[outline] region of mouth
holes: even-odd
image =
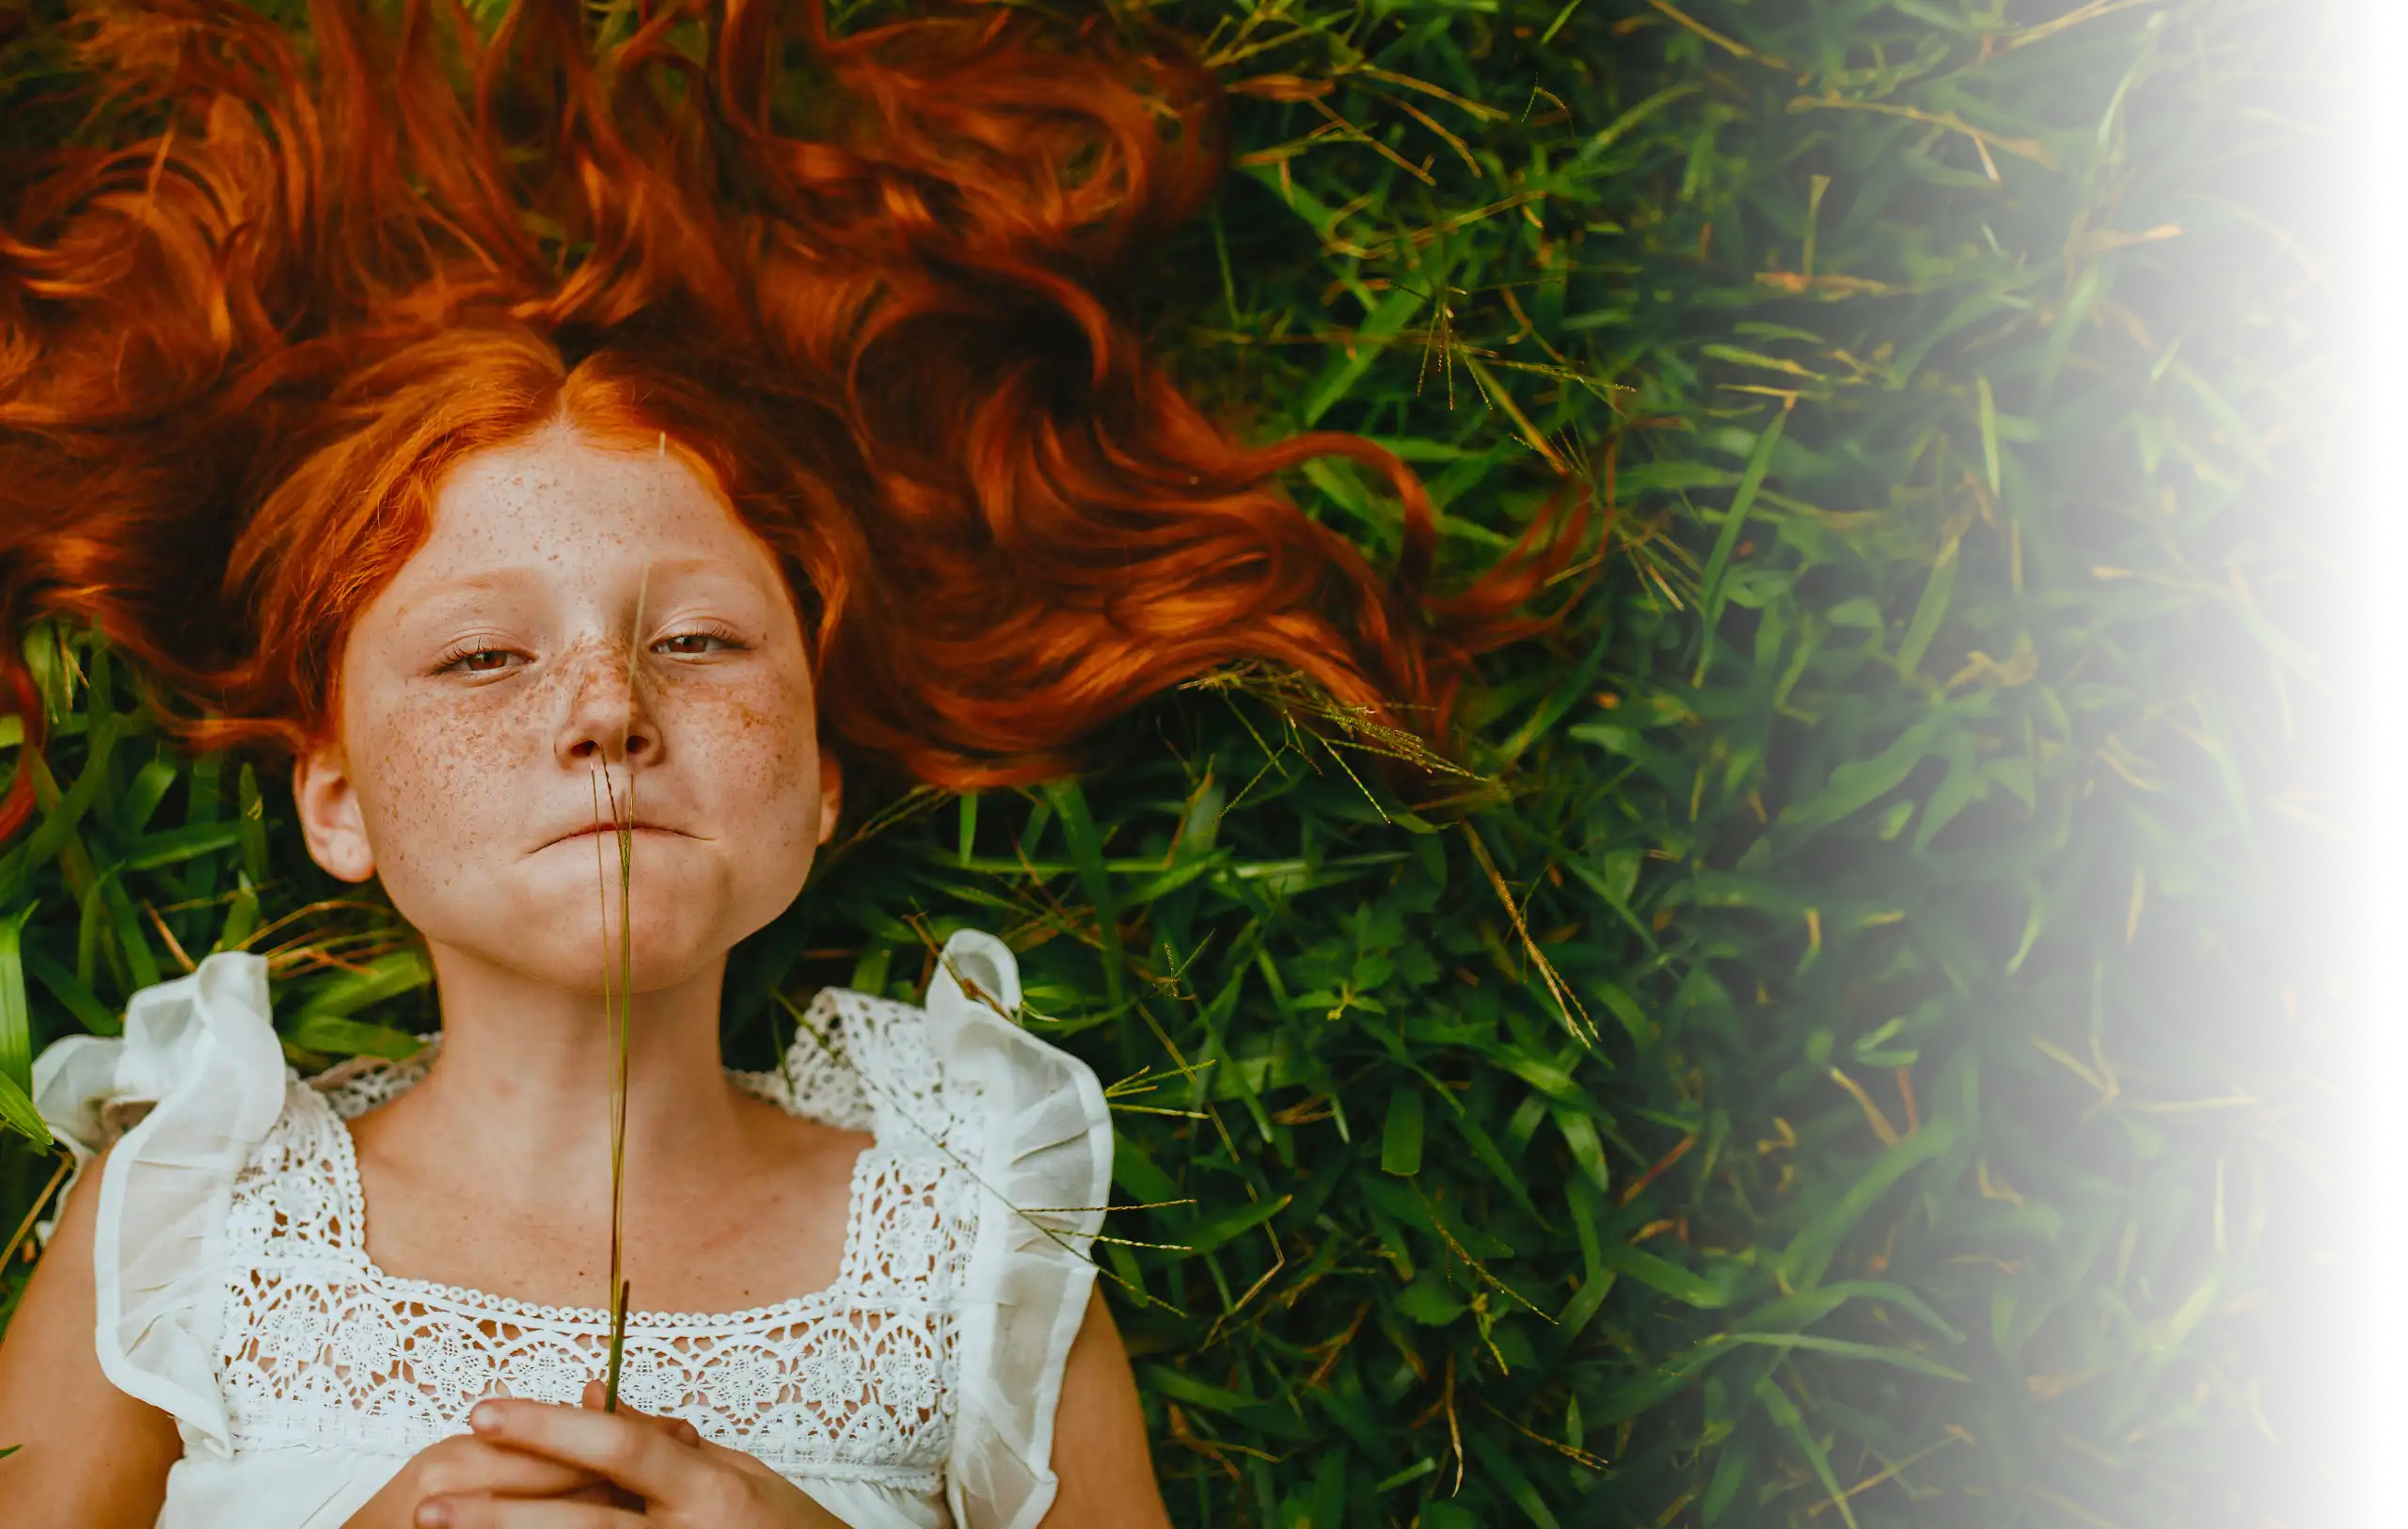
[[[589,825],[547,842],[543,849],[563,844],[582,844],[599,836],[616,836],[619,825],[609,823]],[[638,836],[648,836],[689,837],[692,836],[656,824],[639,821],[628,826],[630,834]]]

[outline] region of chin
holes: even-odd
[[[600,995],[607,960],[610,984],[616,989],[622,969],[620,908],[615,876],[607,886],[607,904],[589,875],[572,884],[511,886],[502,898],[414,913],[401,910],[429,941],[452,948],[482,962],[562,989]],[[721,887],[646,884],[639,871],[630,919],[635,992],[672,987],[724,958],[742,934],[726,916]]]

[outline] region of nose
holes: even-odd
[[[578,654],[568,677],[568,699],[556,740],[556,757],[563,767],[579,770],[618,765],[629,771],[656,762],[661,751],[661,735],[647,708],[642,665],[630,663],[628,648],[624,642],[592,644]]]

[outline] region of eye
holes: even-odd
[[[699,656],[717,651],[735,648],[741,645],[731,636],[717,631],[699,630],[670,635],[655,643],[654,651],[677,656]]]
[[[521,656],[504,649],[488,648],[459,649],[444,657],[437,666],[437,672],[485,675],[504,672]]]

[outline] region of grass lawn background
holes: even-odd
[[[1153,11],[1196,39],[1233,94],[1239,151],[1223,197],[1134,297],[1195,389],[1249,432],[1361,430],[1417,464],[1443,508],[1450,556],[1476,565],[1571,479],[1612,512],[1611,536],[1559,634],[1493,663],[1469,780],[1446,803],[1403,803],[1272,675],[1168,695],[1103,740],[1087,776],[1030,793],[899,796],[855,830],[793,915],[740,950],[727,1021],[736,1056],[766,1058],[792,995],[832,981],[916,997],[933,940],[968,922],[1022,948],[1033,1028],[1086,1057],[1115,1091],[1120,1201],[1104,1247],[1175,1519],[1211,1526],[2201,1525],[2315,1522],[2317,1313],[2334,1289],[2339,1009],[2319,858],[2342,720],[2320,597],[2347,549],[2323,532],[2339,311],[2305,185],[2346,32],[2326,6],[2254,0],[1423,0],[1370,5],[1176,2]],[[433,1017],[423,964],[377,908],[325,908],[273,764],[165,751],[128,673],[85,632],[29,631],[54,741],[7,768],[35,770],[43,813],[0,857],[0,1113],[51,1038],[114,1028],[126,994],[231,943],[272,955],[279,1021],[297,1064],[400,1047]],[[44,6],[19,11],[0,51],[0,152],[92,133]],[[1394,510],[1340,464],[1298,474],[1298,502],[1375,549],[1394,544]],[[56,1163],[24,1136],[0,1144],[0,1235],[35,1206]]]

